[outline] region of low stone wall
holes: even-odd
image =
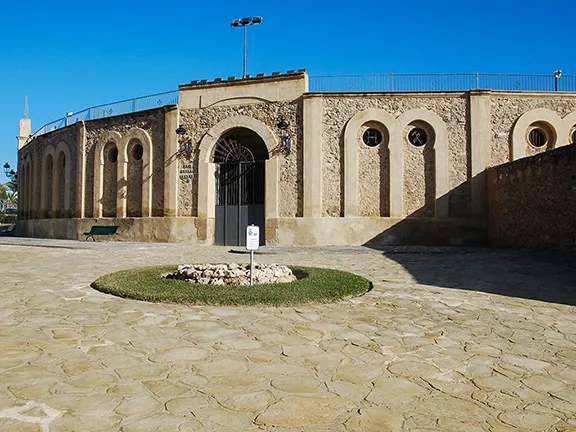
[[[530,157],[507,163],[488,170],[489,235],[493,245],[504,247],[576,251],[576,143]]]
[[[281,218],[273,220],[267,220],[266,233],[267,244],[293,245],[330,246],[365,245],[373,247],[378,247],[390,245],[484,245],[487,241],[487,236],[485,222],[473,219],[443,218],[408,218],[402,219],[374,217],[357,217],[341,218],[323,217],[321,218]]]
[[[168,218],[160,217],[158,218],[108,218],[94,219],[90,218],[84,219],[41,219],[17,221],[16,236],[30,237],[81,240],[85,239],[84,232],[88,232],[93,225],[120,225],[116,235],[104,238],[111,241],[160,242],[197,242],[197,218],[185,217]]]

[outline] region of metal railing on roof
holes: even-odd
[[[576,92],[576,75],[563,75],[559,77],[551,75],[492,74],[476,73],[467,74],[396,74],[309,76],[309,92],[337,93],[356,92],[407,92],[466,91],[478,89],[509,91],[560,92]],[[118,115],[131,113],[178,103],[179,99],[179,91],[175,90],[111,103],[88,108],[48,123],[31,135],[29,140],[41,135],[81,121],[93,120]]]
[[[130,99],[91,107],[71,114],[46,124],[30,136],[29,140],[44,134],[73,124],[79,121],[85,121],[99,119],[124,114],[132,113],[174,104],[178,104],[179,98],[179,90],[169,92],[159,93],[147,96]]]
[[[556,77],[552,74],[546,75],[496,74],[471,73],[467,74],[395,74],[361,75],[309,76],[309,92],[397,92],[454,91],[466,91],[478,89],[509,91],[524,91],[547,92],[555,91],[566,92],[576,92],[576,75]]]

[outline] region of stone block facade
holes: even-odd
[[[309,93],[307,73],[290,73],[284,75],[181,85],[178,105],[79,123],[33,138],[19,150],[19,170],[23,175],[18,232],[22,235],[79,239],[92,223],[121,225],[118,240],[155,241],[194,241],[218,244],[217,234],[235,221],[221,206],[233,205],[236,212],[244,204],[222,196],[232,190],[257,196],[251,211],[260,211],[266,244],[336,245],[355,244],[475,244],[487,242],[488,202],[487,172],[489,168],[569,144],[576,129],[576,94],[473,91],[385,93]],[[258,185],[234,178],[226,166],[231,153],[242,150],[246,160],[232,159],[239,165],[261,159],[264,166]]]

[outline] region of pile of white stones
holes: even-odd
[[[250,264],[241,264],[231,263],[229,264],[211,264],[189,265],[179,265],[177,272],[164,275],[165,278],[182,280],[197,284],[218,285],[250,285]],[[275,283],[285,283],[295,281],[296,278],[289,267],[283,265],[269,264],[254,264],[253,282],[258,284]]]

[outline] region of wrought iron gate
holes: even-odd
[[[265,194],[264,188],[265,182],[265,162],[260,160],[255,162],[241,162],[217,163],[216,168],[216,202],[215,217],[216,231],[215,242],[219,245],[245,246],[246,226],[253,224],[260,227],[260,244],[263,245],[265,240],[264,236],[265,216],[264,210]]]

